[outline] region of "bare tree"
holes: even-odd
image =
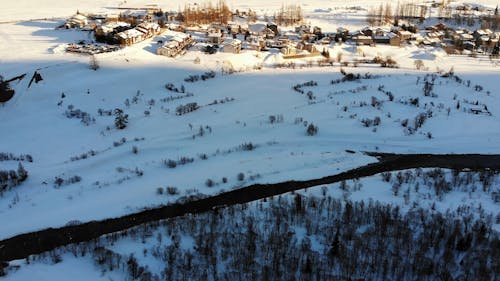
[[[99,69],[100,67],[98,62],[95,56],[96,55],[91,55],[89,63],[89,68],[95,71]]]

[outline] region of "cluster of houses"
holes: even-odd
[[[499,50],[500,32],[494,32],[489,29],[479,29],[474,31],[470,31],[465,29],[455,29],[447,27],[443,23],[427,28],[425,37],[415,39],[425,45],[441,46],[449,53],[455,53],[464,50],[487,53],[494,55],[499,55]]]
[[[214,24],[203,27],[185,27],[180,24],[174,24],[178,16],[174,12],[158,14],[158,10],[151,9],[126,11],[117,16],[91,16],[78,13],[66,21],[65,28],[93,28],[97,41],[112,44],[125,46],[135,44],[160,33],[166,29],[175,30],[175,34],[160,46],[157,50],[157,54],[172,57],[181,54],[196,42],[205,43],[210,53],[217,51],[238,54],[244,49],[248,50],[263,51],[273,48],[279,49],[284,58],[297,58],[323,55],[318,49],[322,45],[329,45],[333,42],[352,42],[358,45],[368,45],[385,44],[393,46],[400,46],[411,41],[419,44],[443,47],[448,51],[461,50],[481,51],[493,54],[498,54],[500,33],[486,29],[473,31],[451,29],[442,24],[429,27],[422,31],[415,25],[404,23],[399,26],[387,27],[367,27],[352,32],[340,26],[335,33],[323,33],[320,27],[305,25],[296,26],[293,30],[281,32],[275,23],[242,23]]]
[[[143,22],[139,24],[132,28],[130,23],[119,21],[111,21],[99,26],[95,30],[95,34],[97,41],[108,43],[124,45],[131,45],[152,37],[160,33],[161,29],[158,23],[152,22]]]

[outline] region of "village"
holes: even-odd
[[[500,38],[498,8],[493,11],[482,11],[481,15],[468,13],[466,19],[470,21],[471,17],[488,22],[487,28],[470,29],[449,27],[443,20],[436,24],[422,27],[423,18],[410,14],[392,18],[381,8],[381,12],[367,15],[369,26],[353,31],[339,25],[336,32],[323,32],[321,26],[310,26],[303,17],[300,6],[285,6],[272,17],[259,18],[254,11],[231,11],[222,0],[216,7],[208,3],[194,8],[190,6],[179,12],[164,12],[154,5],[143,8],[129,8],[116,15],[97,15],[78,12],[59,28],[87,30],[94,33],[95,42],[81,42],[69,45],[66,50],[74,53],[95,54],[116,51],[123,47],[130,46],[159,35],[166,35],[165,40],[157,40],[156,54],[169,57],[176,57],[185,54],[188,49],[195,45],[201,50],[208,54],[219,52],[238,54],[243,51],[252,51],[263,52],[278,49],[283,59],[291,59],[317,57],[323,62],[332,63],[334,58],[330,58],[329,49],[338,44],[344,43],[359,46],[370,46],[385,45],[399,47],[411,44],[417,46],[431,46],[441,48],[448,54],[487,55],[491,58],[496,58],[499,54]],[[455,21],[469,9],[462,7],[455,9],[457,13],[448,12]],[[420,7],[416,14],[426,13],[428,7]],[[339,63],[341,58],[336,58]]]

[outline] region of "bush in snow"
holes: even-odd
[[[316,126],[312,123],[311,123],[307,126],[306,133],[307,131],[307,135],[312,136],[316,135],[318,131],[318,127]]]
[[[205,181],[205,185],[208,187],[213,187],[214,185],[214,181],[212,179],[208,179]]]
[[[28,178],[28,173],[25,169],[21,163],[18,164],[18,169],[16,170],[0,170],[0,192],[9,188],[14,187],[19,185],[23,182]]]
[[[93,118],[90,114],[79,109],[75,109],[73,105],[68,105],[67,109],[65,112],[65,116],[70,119],[74,118],[79,119],[83,124],[87,126],[91,124],[95,123],[95,118]]]
[[[126,114],[124,114],[123,110],[119,108],[117,108],[114,110],[115,120],[115,127],[120,130],[126,128],[128,123],[128,115]]]

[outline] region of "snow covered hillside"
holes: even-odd
[[[248,51],[238,55],[223,54],[207,55],[195,48],[181,58],[171,59],[154,54],[155,38],[116,52],[96,56],[100,68],[96,71],[89,69],[89,58],[60,52],[61,45],[88,38],[87,32],[53,29],[60,23],[56,20],[0,24],[0,33],[8,44],[0,45],[2,75],[7,78],[27,73],[21,82],[11,82],[17,95],[0,109],[2,136],[0,152],[31,155],[34,161],[21,163],[30,175],[25,183],[2,193],[0,219],[5,225],[0,234],[1,238],[49,226],[61,226],[71,221],[84,221],[113,217],[176,200],[188,194],[213,194],[257,182],[275,182],[288,179],[309,179],[344,171],[376,160],[362,155],[360,151],[377,151],[408,153],[498,153],[500,132],[498,92],[493,83],[500,69],[487,59],[447,55],[435,48],[337,45],[328,47],[332,57],[341,54],[346,60],[374,56],[391,56],[401,67],[397,69],[384,69],[371,65],[341,68],[359,78],[346,82],[338,64],[332,67],[308,67],[309,62],[297,60],[297,69],[275,69],[283,61],[279,54]],[[116,129],[116,108],[129,117],[125,129]],[[215,72],[215,78],[193,82],[186,81],[190,76],[207,74]],[[18,169],[19,161],[1,161],[2,170]],[[413,64],[415,59],[421,59],[429,71],[416,71]],[[44,80],[29,86],[28,81],[36,70]],[[307,129],[311,124],[319,130],[315,136],[309,135]],[[228,65],[237,72],[231,75],[220,73]],[[451,77],[440,77],[451,68],[455,72]],[[186,108],[193,105],[196,110],[181,115]],[[255,70],[255,65],[263,65],[263,70]],[[200,64],[193,63],[196,57],[200,59]],[[345,150],[358,151],[353,155]]]
[[[55,29],[77,10],[101,13],[116,13],[118,7],[140,7],[152,3],[142,0],[54,1],[17,0],[8,2],[0,11],[0,74],[4,80],[26,75],[9,83],[15,93],[11,101],[0,103],[0,169],[0,187],[0,240],[30,231],[122,216],[149,208],[185,200],[188,196],[205,197],[253,184],[317,178],[335,174],[378,161],[362,152],[425,153],[445,154],[471,153],[500,154],[500,94],[497,81],[500,76],[500,61],[486,56],[447,55],[441,48],[408,44],[398,48],[388,45],[358,46],[350,42],[320,46],[331,58],[341,58],[326,67],[317,59],[286,59],[277,49],[261,52],[246,50],[239,54],[222,53],[206,54],[199,42],[182,56],[172,58],[156,55],[157,44],[173,36],[171,30],[115,52],[95,55],[95,62],[88,56],[66,53],[66,45],[94,39],[88,31]],[[355,202],[378,201],[409,214],[419,208],[442,214],[465,209],[475,220],[488,218],[494,232],[499,230],[498,210],[500,186],[497,174],[464,173],[429,170],[408,171],[369,178],[297,192],[305,197],[324,196]],[[301,1],[306,21],[332,31],[340,26],[363,27],[367,9],[385,1],[365,0],[362,9],[353,9],[343,1]],[[62,252],[63,263],[48,266],[42,262],[25,267],[22,261],[16,261],[22,268],[9,275],[10,280],[26,280],[35,275],[53,279],[79,268],[82,280],[122,280],[124,272],[99,274],[89,258],[78,258]],[[162,276],[161,260],[142,252],[136,252],[136,238],[124,238],[112,250],[127,258],[132,253],[155,274]],[[270,15],[283,4],[279,1],[227,1],[232,9],[254,9],[261,15]],[[397,68],[382,68],[378,64],[357,62],[388,57],[397,63]],[[188,252],[193,249],[195,234],[183,230],[181,243]],[[174,10],[194,1],[175,1],[158,2],[165,11]],[[310,246],[319,252],[327,250],[327,242],[312,241]],[[151,246],[155,239],[167,239],[171,245],[170,237],[156,238],[156,230],[146,239]],[[475,3],[495,8],[497,0],[483,0]],[[305,230],[297,226],[294,233],[297,239],[303,239]],[[263,204],[251,203],[253,211]],[[424,64],[416,70],[415,61]],[[293,201],[293,195],[286,195],[287,200]],[[446,192],[441,191],[444,178]],[[29,81],[38,75],[39,81]]]

